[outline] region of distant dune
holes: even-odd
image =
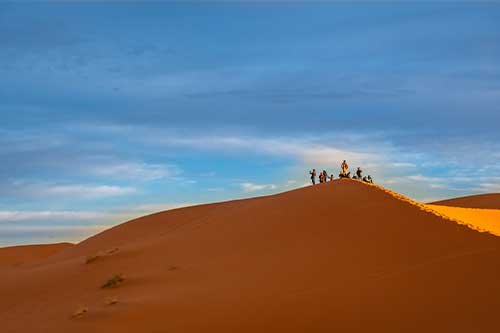
[[[17,266],[34,262],[44,259],[60,251],[74,245],[70,243],[58,243],[56,244],[36,245],[16,246],[4,248],[0,248],[0,267]]]
[[[433,202],[430,204],[436,205],[451,206],[455,207],[472,208],[496,209],[500,209],[500,193],[494,193],[490,194],[485,194],[468,196],[450,199],[439,201]]]
[[[478,231],[457,223],[423,205],[378,187],[351,180],[337,180],[330,183],[307,187],[276,195],[176,209],[147,216],[119,225],[73,246],[68,246],[50,256],[12,266],[0,268],[0,319],[3,333],[48,332],[52,333],[95,332],[140,332],[149,333],[172,332],[432,332],[493,332],[499,329],[498,310],[500,306],[500,237]]]
[[[490,232],[500,237],[500,209],[467,208],[435,205],[425,205],[429,208],[449,218],[455,219],[459,221],[459,223],[467,224],[476,229]]]

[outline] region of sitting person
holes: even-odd
[[[350,172],[347,172],[347,174],[340,173],[339,176],[339,178],[350,178]]]
[[[363,180],[365,182],[369,183],[373,183],[372,179],[370,175],[363,177],[362,181]]]

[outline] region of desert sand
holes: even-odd
[[[0,267],[0,321],[3,332],[108,332],[387,332],[492,332],[498,330],[500,302],[500,238],[488,232],[479,232],[423,205],[378,187],[351,180],[338,180],[270,196],[176,209],[147,216],[117,226],[73,246],[64,246],[48,255],[36,256],[41,247],[31,247],[33,254],[28,255],[30,247],[3,249],[10,253],[10,262]],[[28,261],[12,260],[17,250]]]
[[[489,194],[485,194],[475,195],[457,198],[439,201],[430,204],[436,205],[457,207],[470,208],[496,209],[500,209],[500,193],[491,193]]]
[[[425,205],[429,208],[452,219],[456,219],[458,223],[467,224],[476,229],[489,232],[498,236],[500,236],[500,209],[467,208],[446,206],[432,205]]]
[[[35,245],[17,246],[3,248],[0,248],[0,267],[13,267],[34,262],[48,257],[68,247],[73,246],[73,244],[69,243],[58,243],[54,244]]]

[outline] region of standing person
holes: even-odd
[[[334,176],[332,173],[330,176],[330,182],[334,180]]]
[[[328,176],[326,170],[324,170],[322,171],[323,177],[323,181],[326,183],[328,180]]]
[[[341,165],[342,173],[344,176],[347,175],[348,165],[346,162],[346,160],[343,160],[343,163]]]
[[[313,170],[309,172],[311,176],[311,180],[313,185],[315,185],[316,177],[316,171],[314,168]]]
[[[358,166],[356,173],[358,179],[362,179],[362,169],[359,167]]]

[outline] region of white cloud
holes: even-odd
[[[114,208],[113,211],[124,212],[121,214],[127,214],[130,216],[139,216],[167,210],[195,205],[198,203],[190,202],[180,202],[178,203],[154,203],[144,204],[138,205],[134,207],[122,207]]]
[[[393,162],[395,163],[391,163],[390,165],[397,168],[415,168],[418,166],[414,163],[404,162]]]
[[[239,184],[241,188],[244,192],[253,192],[267,190],[273,190],[277,188],[278,187],[274,184],[256,184],[248,182],[243,183]]]
[[[209,188],[204,189],[209,192],[219,192],[224,191],[224,188],[222,187],[213,187]]]
[[[0,189],[0,194],[4,196],[8,196],[12,197],[16,196],[20,197],[41,198],[39,197],[48,198],[79,199],[92,199],[119,196],[135,193],[137,190],[133,187],[124,186],[106,185],[69,184],[64,184],[37,182],[33,183],[25,180],[13,180]]]
[[[4,210],[0,211],[0,222],[40,222],[44,221],[51,222],[93,222],[96,224],[115,222],[116,223],[125,221],[134,218],[153,213],[188,206],[195,205],[195,203],[189,202],[181,203],[157,203],[138,205],[134,207],[125,206],[121,207],[115,207],[106,212],[102,211],[75,211],[65,210],[61,211],[53,210],[34,211],[11,210]]]
[[[108,177],[114,179],[123,179],[134,180],[151,181],[174,176],[180,172],[176,167],[169,165],[153,164],[130,162],[122,162],[124,163],[98,164],[94,165],[89,168],[92,174],[103,177]]]
[[[135,188],[130,187],[126,187],[103,185],[94,186],[88,185],[53,185],[42,190],[46,194],[57,196],[64,196],[84,198],[98,198],[130,194],[136,192]]]
[[[478,187],[473,188],[474,191],[487,192],[500,192],[500,183],[481,183],[476,186]]]
[[[55,221],[53,222],[62,221],[93,221],[105,219],[109,218],[110,214],[101,212],[83,211],[0,211],[0,222],[36,221],[42,220],[47,221]]]

